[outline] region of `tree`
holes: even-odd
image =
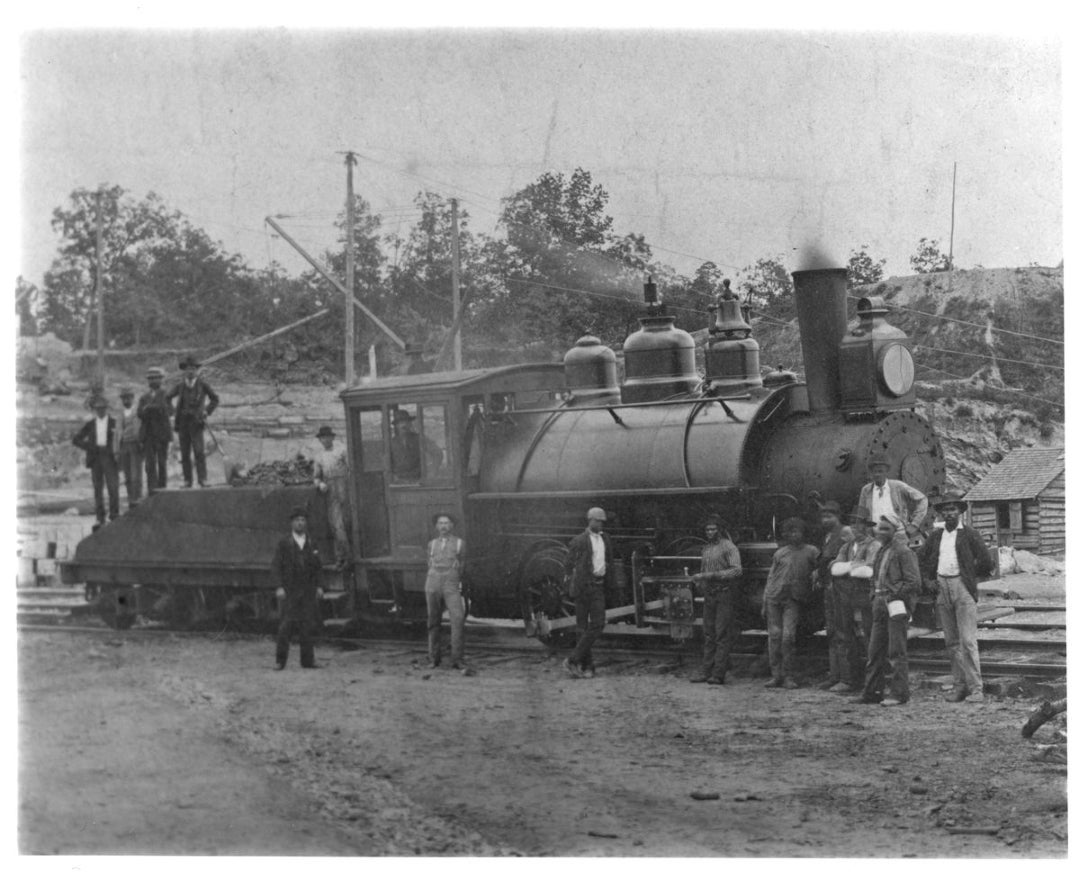
[[[848,274],[848,288],[878,283],[882,280],[886,263],[884,259],[876,261],[870,256],[867,250],[868,246],[863,245],[858,249],[853,249],[850,253],[847,266]]]
[[[651,268],[651,250],[642,236],[633,233],[619,238],[612,230],[613,219],[605,213],[609,194],[583,169],[575,169],[569,179],[562,173],[545,173],[536,181],[505,199],[499,226],[506,232],[506,240],[495,240],[485,247],[485,255],[499,284],[479,315],[486,330],[510,344],[533,343],[543,355],[550,355],[552,347],[566,348],[582,333],[592,332],[608,343],[619,342],[640,309],[642,273]]]
[[[782,262],[780,255],[770,257],[763,257],[741,270],[739,288],[745,301],[758,311],[774,318],[789,320],[795,316],[792,278]]]
[[[910,263],[915,273],[921,274],[948,271],[951,267],[951,262],[949,256],[941,252],[939,239],[928,239],[924,237],[919,240],[915,254],[911,256]]]
[[[252,275],[241,257],[230,255],[205,233],[151,192],[140,202],[133,199],[118,185],[95,191],[79,188],[71,194],[68,206],[54,210],[52,224],[60,239],[58,254],[44,278],[41,309],[42,327],[87,349],[96,306],[95,287],[97,265],[96,226],[100,207],[102,234],[102,285],[105,294],[106,324],[110,341],[121,347],[195,338],[201,343],[250,332],[257,294],[252,288]]]

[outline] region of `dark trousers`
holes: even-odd
[[[578,637],[576,647],[568,660],[584,669],[592,667],[591,647],[602,633],[605,621],[605,599],[603,583],[589,581],[582,584],[583,588],[575,599],[575,609]]]
[[[138,442],[130,441],[121,443],[118,457],[120,470],[123,475],[129,508],[136,506],[142,496],[143,464],[142,449]]]
[[[834,684],[842,680],[837,633],[837,601],[832,580],[824,590],[823,600],[826,636],[828,641],[829,663],[828,681]]]
[[[864,684],[869,636],[872,626],[872,615],[869,579],[855,579],[846,576],[833,578],[832,585],[835,613],[835,636],[840,680],[854,687],[860,687]]]
[[[875,595],[872,604],[872,628],[869,646],[866,680],[863,691],[864,698],[879,698],[884,691],[886,680],[886,662],[892,666],[891,696],[898,700],[907,701],[910,695],[907,653],[907,636],[908,616],[889,617],[887,599],[884,595]]]
[[[207,476],[205,455],[204,428],[201,426],[182,424],[178,430],[183,474],[186,485],[191,486],[193,482],[192,471],[192,454],[194,454],[195,469],[200,484],[206,484]]]
[[[156,442],[148,440],[145,445],[145,465],[147,489],[148,494],[152,494],[157,490],[167,488],[167,465],[169,442]]]
[[[771,675],[776,678],[794,677],[794,647],[800,609],[800,602],[785,594],[782,598],[765,599],[765,612],[768,634],[768,650]]]
[[[119,478],[116,460],[110,455],[102,453],[93,462],[91,470],[97,520],[99,524],[104,523],[106,519],[106,511],[104,495],[107,489],[108,495],[108,520],[115,520],[119,514]]]
[[[734,592],[730,584],[721,584],[709,583],[705,590],[703,613],[703,624],[704,638],[702,671],[705,675],[723,679],[730,667],[730,655],[735,636],[734,605]]]
[[[310,667],[314,665],[314,649],[313,638],[315,634],[316,622],[309,616],[297,616],[286,613],[280,621],[276,640],[276,659],[277,663],[284,666],[287,662],[289,651],[290,642],[294,634],[298,636],[301,666]]]

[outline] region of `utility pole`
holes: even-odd
[[[103,269],[102,193],[100,187],[96,196],[95,237],[96,251],[95,286],[97,329],[97,389],[104,393],[105,387],[105,366],[104,345],[105,337],[104,322],[103,285],[102,273]]]
[[[957,164],[954,160],[954,167],[952,189],[952,198],[950,228],[949,262],[948,291],[952,292],[953,254],[953,241],[955,220],[956,173]]]
[[[354,280],[355,265],[354,244],[354,227],[355,223],[353,185],[353,167],[356,162],[356,155],[350,151],[345,154],[345,163],[347,168],[346,231],[346,270],[345,283],[347,294],[345,325],[345,386],[352,386],[354,382],[355,352],[355,318],[354,307],[350,304],[355,297]]]
[[[453,316],[454,324],[459,326],[459,319],[461,304],[459,280],[460,262],[459,236],[458,225],[458,205],[456,199],[451,199],[452,243],[452,274]],[[453,336],[454,369],[458,371],[462,370],[462,349],[460,329],[457,329]]]

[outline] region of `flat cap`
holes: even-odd
[[[592,520],[594,519],[607,522],[607,517],[606,512],[601,507],[593,507],[588,510],[587,515],[587,520]]]
[[[147,368],[146,375],[146,379],[155,378],[164,378],[165,372],[163,368],[155,366]]]

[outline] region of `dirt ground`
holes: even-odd
[[[295,648],[287,671],[274,672],[271,639],[138,634],[69,634],[24,630],[19,635],[19,849],[25,854],[373,855],[794,857],[823,856],[1059,858],[1067,856],[1065,767],[1031,761],[1035,748],[1018,734],[1033,703],[1005,698],[979,705],[949,705],[933,689],[919,689],[908,706],[886,709],[813,689],[769,690],[743,676],[724,688],[688,684],[686,670],[600,653],[596,680],[572,680],[539,645],[535,655],[475,654],[476,675],[423,668],[423,648],[362,641],[355,651],[323,643],[316,651],[320,670],[300,670]],[[949,834],[956,827],[997,828],[997,835]],[[694,800],[694,791],[715,792],[717,800]]]

